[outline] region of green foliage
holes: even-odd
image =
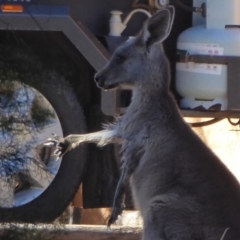
[[[57,236],[62,233],[64,229],[64,225],[56,224],[46,225],[48,224],[41,224],[37,225],[29,224],[23,224],[5,223],[0,226],[0,239],[3,240],[52,240],[56,239]]]

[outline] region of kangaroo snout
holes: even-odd
[[[100,73],[97,73],[94,78],[94,80],[96,83],[97,87],[102,88],[104,87],[104,79]]]
[[[96,83],[97,85],[99,83],[101,78],[99,73],[97,73],[96,75],[95,73],[94,80]]]
[[[101,88],[105,90],[109,90],[117,87],[118,84],[110,83],[107,82],[107,79],[106,74],[105,74],[101,72],[100,72],[96,74],[94,78],[94,80],[96,83],[97,87]]]

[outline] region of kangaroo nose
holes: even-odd
[[[94,81],[97,83],[99,83],[100,79],[100,75],[98,74],[96,74],[94,78]]]
[[[97,87],[102,88],[104,85],[105,79],[103,74],[101,73],[97,73],[94,78],[94,79],[96,83]]]

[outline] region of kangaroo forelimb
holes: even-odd
[[[144,153],[144,149],[142,148],[137,147],[138,145],[129,144],[127,143],[124,150],[122,159],[123,161],[122,171],[117,187],[114,197],[113,209],[110,217],[108,221],[108,227],[112,226],[110,225],[114,223],[115,223],[118,218],[119,214],[120,216],[125,207],[125,202],[124,204],[125,198],[125,194],[127,185],[129,184],[130,178],[137,167],[141,158]]]
[[[121,143],[122,139],[121,141],[120,135],[115,132],[117,131],[111,130],[106,129],[101,131],[93,133],[85,134],[76,134],[68,135],[68,136],[64,138],[60,138],[59,136],[55,135],[54,134],[53,138],[49,138],[45,144],[44,142],[44,145],[49,146],[55,146],[56,150],[54,151],[54,155],[57,155],[58,157],[62,157],[65,153],[75,148],[81,144],[84,143],[95,143],[99,146],[103,146],[108,144],[111,143]]]
[[[117,188],[114,196],[114,200],[112,212],[108,221],[108,227],[109,227],[114,223],[115,223],[118,218],[118,216],[122,214],[123,209],[124,211],[125,205],[125,194],[127,182],[126,177],[125,171],[123,169],[123,173],[122,173],[118,182]]]

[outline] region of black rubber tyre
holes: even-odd
[[[28,52],[23,52],[20,50],[7,51],[6,49],[0,49],[1,56],[0,57],[1,64],[8,73],[10,68],[18,76],[17,80],[25,83],[37,90],[48,100],[56,112],[61,124],[64,136],[65,136],[71,133],[80,133],[85,132],[86,127],[83,113],[80,105],[72,89],[62,76],[61,76],[54,70],[45,65],[40,58],[35,56]],[[57,218],[66,208],[73,198],[78,188],[83,176],[86,157],[86,151],[85,146],[82,146],[68,153],[64,156],[58,172],[54,179],[47,189],[38,197],[27,204],[12,208],[0,208],[0,222],[50,222]],[[49,137],[52,135],[49,132]]]

